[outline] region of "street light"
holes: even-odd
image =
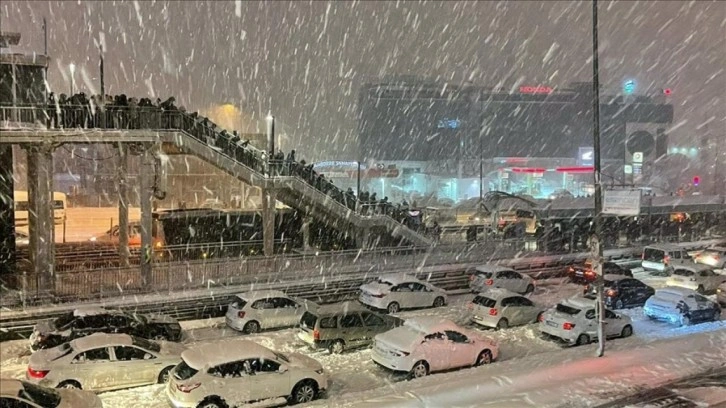
[[[70,63],[72,64],[69,64],[70,76],[71,76],[70,87],[70,93],[69,97],[73,95],[74,93],[75,84],[74,81],[74,76],[76,67],[74,63]]]

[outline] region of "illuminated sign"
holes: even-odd
[[[437,128],[442,129],[456,129],[460,127],[461,123],[462,122],[458,119],[443,119],[438,121]]]
[[[548,86],[520,86],[519,88],[519,92],[525,94],[549,94],[553,92],[553,88]]]
[[[628,95],[632,94],[635,92],[637,85],[636,86],[636,81],[632,79],[628,79],[630,80],[626,80],[623,84],[623,92]]]
[[[578,166],[594,166],[594,147],[579,147],[577,161]]]

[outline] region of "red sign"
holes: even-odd
[[[527,94],[549,94],[553,92],[553,88],[548,86],[520,86],[519,89],[520,93]]]

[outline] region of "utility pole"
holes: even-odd
[[[100,69],[100,85],[101,91],[102,103],[105,104],[105,93],[104,70],[104,64],[103,45],[101,41],[99,41]]]
[[[597,311],[596,315],[598,320],[598,343],[597,356],[601,358],[604,354],[605,343],[604,326],[604,318],[605,314],[604,305],[604,282],[602,272],[603,246],[602,237],[602,216],[603,194],[601,182],[601,161],[600,138],[600,118],[599,95],[599,61],[598,38],[598,7],[597,0],[593,0],[592,22],[593,58],[593,131],[594,163],[595,203],[594,201],[595,212],[594,217],[596,241],[594,261],[594,266],[597,276]]]

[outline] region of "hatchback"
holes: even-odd
[[[412,276],[406,275],[383,275],[374,281],[361,286],[359,301],[363,304],[372,308],[386,311],[390,313],[396,313],[402,309],[407,308],[440,307],[446,304],[447,296],[445,291],[427,282],[423,282]]]
[[[722,283],[726,282],[726,275],[717,274],[707,265],[692,264],[690,265],[681,265],[675,268],[672,274],[667,280],[667,286],[678,286],[694,290],[702,294],[715,292],[717,287]]]
[[[345,302],[338,304],[323,306],[316,311],[305,312],[301,319],[298,337],[307,344],[315,348],[324,348],[335,354],[341,353],[346,349],[369,346],[376,335],[387,331],[404,323],[402,319],[388,315],[381,315],[366,309],[357,303]]]
[[[518,293],[530,293],[534,291],[536,283],[532,278],[528,276],[515,271],[513,269],[493,264],[486,264],[477,267],[471,276],[469,285],[473,292],[480,292],[492,288],[501,288]]]
[[[539,329],[542,334],[562,340],[570,344],[581,345],[589,343],[598,338],[598,324],[596,311],[597,305],[595,300],[575,297],[565,300],[559,303],[553,308],[543,313],[540,319]],[[605,334],[607,338],[618,337],[629,337],[634,332],[630,317],[616,313],[606,309],[604,319]]]
[[[318,305],[307,300],[292,298],[277,290],[268,290],[264,291],[255,291],[238,294],[228,307],[226,315],[226,325],[234,329],[246,333],[256,333],[263,329],[269,329],[295,326],[306,311],[316,309]]]
[[[537,322],[538,317],[545,309],[535,304],[529,299],[523,296],[504,289],[491,289],[474,297],[468,306],[471,313],[471,321],[479,325],[500,329],[505,329],[512,326],[524,325]]]
[[[655,295],[648,299],[644,307],[644,314],[652,319],[661,320],[680,325],[689,325],[693,323],[708,321],[717,321],[720,319],[721,309],[718,303],[710,300],[690,289],[679,287],[667,287],[656,291]]]

